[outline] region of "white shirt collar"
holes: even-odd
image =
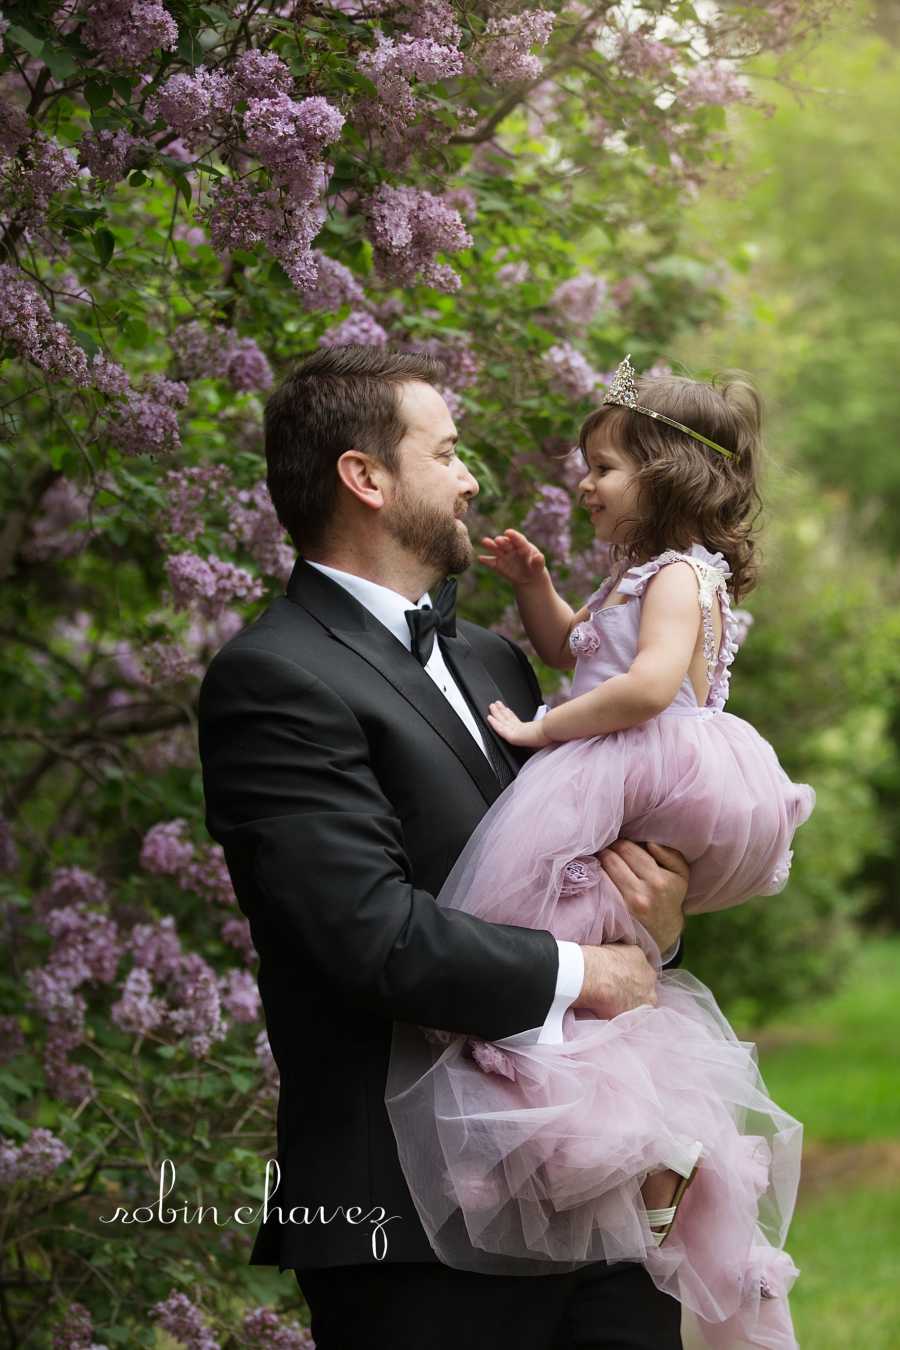
[[[426,592],[415,605],[405,596],[391,589],[351,573],[305,559],[307,563],[335,581],[351,594],[403,644],[409,652],[412,648],[411,634],[405,618],[406,610],[431,606],[430,594]]]

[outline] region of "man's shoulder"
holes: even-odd
[[[487,628],[464,619],[457,619],[457,631],[465,638],[476,653],[482,657],[489,656],[503,660],[515,659],[520,663],[528,660],[522,648],[505,636],[492,629]]]
[[[255,619],[227,641],[213,656],[208,666],[204,683],[223,671],[239,666],[285,662],[297,667],[299,672],[306,672],[315,665],[315,654],[317,649],[325,646],[325,637],[320,626],[306,610],[292,604],[285,596],[277,598]]]

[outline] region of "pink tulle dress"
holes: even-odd
[[[739,1041],[707,989],[683,969],[660,975],[658,1003],[605,1020],[582,1008],[565,1012],[562,1043],[491,1044],[454,1033],[395,1023],[385,1098],[407,1183],[436,1255],[450,1267],[487,1273],[537,1275],[567,1271],[598,1261],[643,1261],[657,1286],[682,1301],[687,1332],[715,1349],[795,1350],[787,1293],[798,1271],[783,1249],[799,1178],[802,1126],[768,1098],[752,1044]],[[549,746],[534,755],[484,816],[438,895],[438,904],[496,922],[538,928],[579,943],[638,942],[658,966],[659,953],[593,855],[621,836],[677,847],[691,863],[687,913],[721,909],[782,890],[788,878],[793,833],[813,811],[813,789],[790,782],[770,745],[746,722],[723,710],[738,639],[726,585],[731,573],[724,558],[698,545],[616,573],[587,601],[591,616],[570,635],[575,664],[573,698],[630,667],[636,656],[644,590],[659,569],[680,559],[696,574],[710,689],[702,707],[688,677],[665,712],[629,730]],[[646,1174],[665,1168],[687,1175],[700,1162],[665,1244],[653,1240],[640,1190]],[[716,644],[711,607],[718,601],[723,622],[722,641]],[[603,607],[614,588],[625,602]]]

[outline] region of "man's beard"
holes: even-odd
[[[458,518],[449,516],[446,509],[412,497],[401,478],[398,482],[395,497],[388,510],[382,512],[382,522],[392,537],[421,562],[433,566],[439,576],[460,574],[469,568],[474,560],[474,550],[466,530],[458,528]]]

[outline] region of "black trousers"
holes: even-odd
[[[387,1263],[295,1270],[297,1281],[312,1313],[311,1329],[317,1350],[465,1350],[681,1350],[680,1303],[657,1290],[643,1266],[638,1264],[592,1265],[567,1274],[527,1277],[482,1275],[425,1263]]]

